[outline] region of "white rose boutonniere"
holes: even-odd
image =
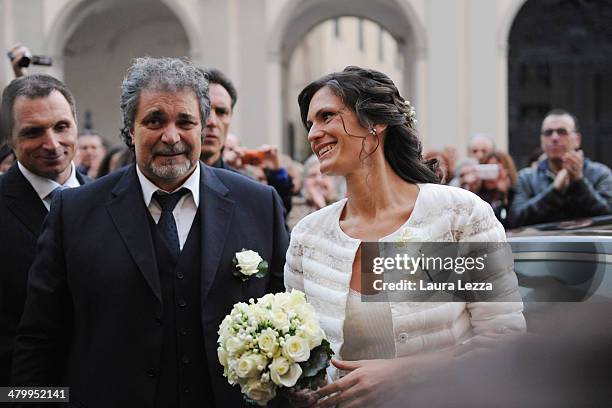
[[[233,260],[234,270],[234,275],[245,281],[253,277],[261,278],[261,277],[265,276],[268,271],[268,263],[255,251],[243,249],[242,251],[236,253]]]

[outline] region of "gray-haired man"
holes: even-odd
[[[89,407],[236,407],[244,404],[239,389],[230,387],[217,360],[217,331],[221,321],[235,303],[283,289],[283,264],[288,243],[280,199],[271,187],[261,185],[232,172],[199,165],[203,130],[210,107],[207,81],[201,72],[182,59],[136,59],[122,85],[123,138],[135,150],[136,165],[97,181],[79,191],[61,193],[55,200],[40,241],[40,252],[30,272],[27,302],[18,334],[14,363],[14,385],[69,385],[71,401]],[[232,258],[244,248],[255,251],[269,263],[269,273],[264,277],[244,282],[233,274]]]

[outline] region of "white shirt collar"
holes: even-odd
[[[196,164],[196,168],[185,182],[175,190],[167,193],[172,193],[179,190],[181,188],[187,188],[191,193],[196,206],[197,208],[199,205],[199,201],[200,197],[199,193],[200,181],[200,166],[198,161]],[[157,186],[152,182],[141,172],[140,168],[136,164],[137,175],[142,189],[143,197],[146,207],[149,207],[154,193],[158,191],[165,191]]]
[[[55,181],[35,174],[29,170],[18,161],[18,168],[24,176],[30,183],[40,198],[43,202],[49,194],[58,187],[62,186],[67,187],[79,187],[80,183],[76,177],[76,171],[74,162],[71,162],[71,174],[64,184],[60,184]]]

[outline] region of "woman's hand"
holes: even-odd
[[[282,388],[281,393],[288,399],[290,403],[292,408],[305,408],[312,407],[316,404],[317,400],[316,395],[316,391],[312,389],[306,388],[299,388],[296,386],[289,388]],[[314,383],[313,388],[318,389],[327,384],[327,376],[324,376]]]
[[[300,389],[291,388],[287,389],[282,389],[282,393],[289,401],[291,408],[306,408],[314,406],[317,401],[315,394],[316,392],[312,390],[308,389]]]
[[[402,384],[406,384],[406,368],[402,363],[404,359],[346,361],[332,360],[333,365],[339,369],[349,371],[347,375],[340,379],[319,389],[315,394],[318,401],[315,408],[327,408],[342,404],[343,408],[354,408],[368,406],[380,406],[402,388]]]

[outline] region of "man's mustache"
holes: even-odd
[[[173,145],[169,145],[163,144],[156,147],[151,151],[155,155],[173,155],[184,154],[188,153],[192,150],[184,143],[179,142]]]

